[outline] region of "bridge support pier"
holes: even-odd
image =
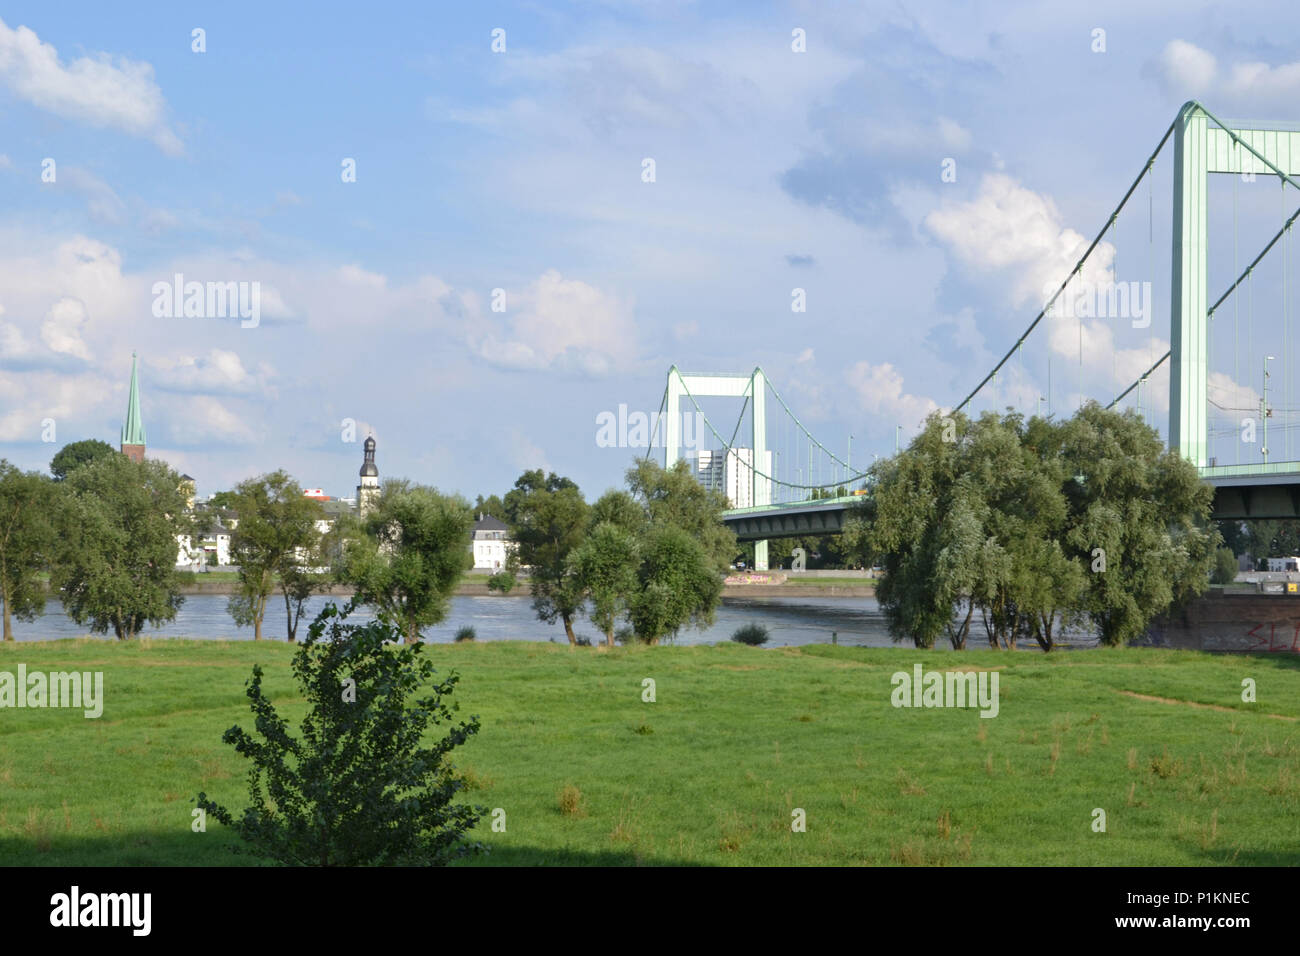
[[[769,570],[768,541],[764,539],[755,542],[755,554],[754,569],[760,571],[765,571]]]

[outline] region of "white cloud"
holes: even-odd
[[[1273,66],[1261,61],[1236,62],[1221,70],[1217,59],[1212,53],[1187,41],[1175,38],[1166,45],[1158,60],[1158,74],[1167,91],[1178,97],[1202,97],[1209,94],[1239,103],[1249,101],[1259,108],[1261,103],[1271,106],[1278,104],[1293,105],[1296,96],[1300,94],[1300,61]]]
[[[503,323],[474,322],[470,329],[471,343],[478,355],[493,364],[509,368],[572,370],[602,376],[626,365],[636,352],[636,338],[631,305],[582,281],[564,278],[554,268],[544,273],[525,292],[507,296],[507,315]],[[476,330],[486,325],[485,334]]]
[[[1052,200],[1026,188],[1007,175],[993,173],[983,176],[977,197],[970,201],[949,203],[927,215],[924,222],[932,233],[947,243],[962,261],[978,270],[1014,268],[1017,276],[1011,291],[1013,304],[1019,306],[1031,301],[1040,306],[1046,303],[1045,288],[1054,289],[1068,276],[1079,256],[1087,249],[1087,238],[1064,225]],[[1081,273],[1081,280],[1103,287],[1110,281],[1115,248],[1103,241],[1092,254]]]
[[[152,141],[165,152],[175,155],[183,151],[182,143],[164,120],[165,102],[150,64],[101,53],[63,64],[54,46],[42,42],[35,32],[24,26],[12,30],[0,19],[0,80],[22,99],[56,115],[102,127],[113,127]]]
[[[82,331],[88,317],[84,303],[74,298],[65,297],[58,300],[47,313],[41,328],[41,338],[53,352],[70,355],[88,361],[91,356],[82,337]]]
[[[1212,54],[1184,40],[1174,39],[1167,44],[1159,59],[1161,75],[1167,89],[1174,95],[1197,97],[1209,90],[1215,79],[1217,71],[1216,59]]]
[[[877,433],[882,433],[900,423],[906,432],[915,430],[927,415],[940,408],[933,400],[905,392],[903,375],[890,363],[875,365],[861,360],[850,368],[846,376],[847,383],[858,400],[861,410],[882,427],[876,428]]]
[[[204,446],[214,444],[248,444],[258,440],[258,433],[245,418],[237,414],[216,398],[208,396],[195,396],[186,400],[184,406],[166,415],[174,441],[182,446]]]

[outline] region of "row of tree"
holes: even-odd
[[[645,459],[626,472],[627,490],[611,490],[589,505],[573,481],[537,470],[524,473],[505,496],[501,506],[515,545],[508,564],[511,575],[527,566],[534,607],[542,621],[562,622],[570,644],[577,643],[573,623],[584,611],[612,646],[623,623],[635,639],[653,644],[687,626],[708,627],[720,600],[725,572],[736,551],[735,535],[722,524],[721,513],[728,506],[725,497],[697,482],[684,461],[667,470]]]
[[[1055,647],[1062,625],[1090,623],[1106,645],[1120,645],[1142,634],[1156,615],[1206,589],[1221,539],[1210,519],[1212,489],[1200,481],[1195,467],[1164,446],[1157,433],[1131,412],[1117,413],[1089,403],[1067,421],[988,413],[973,421],[962,414],[933,415],[906,451],[878,466],[873,496],[856,520],[856,530],[881,557],[886,572],[877,594],[894,636],[927,648],[944,635],[954,648],[964,648],[977,613],[992,647],[1014,647],[1018,639],[1034,638],[1046,651]]]
[[[669,471],[645,460],[627,472],[628,490],[608,492],[590,506],[572,480],[536,470],[524,473],[505,497],[478,501],[478,510],[497,513],[509,523],[516,546],[494,585],[508,590],[525,570],[538,616],[547,622],[562,622],[569,642],[577,643],[573,622],[586,612],[611,644],[623,622],[637,638],[654,643],[688,625],[708,626],[720,599],[723,574],[736,549],[735,537],[719,521],[726,500],[697,483],[684,463]],[[0,602],[6,640],[12,640],[11,616],[29,621],[42,612],[48,593],[58,593],[70,618],[91,630],[129,640],[146,625],[171,621],[182,604],[185,575],[177,570],[178,537],[195,538],[211,514],[191,511],[181,476],[160,461],[133,462],[101,442],[81,442],[63,449],[51,464],[52,478],[23,472],[0,460]],[[472,563],[469,545],[476,511],[463,498],[400,479],[386,481],[365,517],[343,516],[327,523],[323,509],[283,470],[243,481],[213,504],[234,519],[230,552],[238,578],[227,608],[238,625],[252,627],[258,640],[270,601],[283,599],[287,640],[294,642],[308,598],[337,584],[353,588],[357,600],[398,626],[408,643],[445,618],[456,587]]]

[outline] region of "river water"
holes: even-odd
[[[832,642],[833,638],[840,644],[876,647],[893,646],[883,615],[875,598],[801,597],[724,597],[711,628],[683,630],[674,641],[679,644],[709,644],[728,640],[738,627],[756,622],[767,627],[770,635],[768,647]],[[424,631],[424,639],[431,643],[450,642],[460,626],[473,626],[479,641],[503,640],[566,641],[562,624],[548,625],[537,618],[527,597],[454,596],[447,620]],[[227,595],[188,595],[174,620],[158,628],[146,628],[140,636],[235,640],[252,640],[252,628],[237,628],[227,611]],[[85,636],[88,630],[69,619],[58,602],[50,601],[44,615],[31,622],[13,621],[17,641],[33,641]],[[270,603],[263,624],[263,637],[274,640],[286,640],[284,604],[278,595]],[[305,638],[312,616],[331,599],[341,607],[347,598],[312,597],[298,631],[299,640]],[[585,617],[575,622],[575,632],[597,643],[604,639]],[[981,624],[973,621],[968,646],[974,649],[988,647]],[[1091,634],[1066,634],[1064,646],[1088,647],[1097,643]],[[370,619],[365,607],[354,613],[353,620]],[[947,640],[939,641],[936,648],[948,648]],[[1032,641],[1021,647],[1037,649]]]

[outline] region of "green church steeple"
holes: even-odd
[[[137,363],[136,355],[133,351],[133,362],[126,420],[121,433],[121,451],[133,457],[143,458],[143,453],[146,442],[145,430],[141,418]],[[127,449],[132,446],[136,447],[140,450],[134,455]]]

